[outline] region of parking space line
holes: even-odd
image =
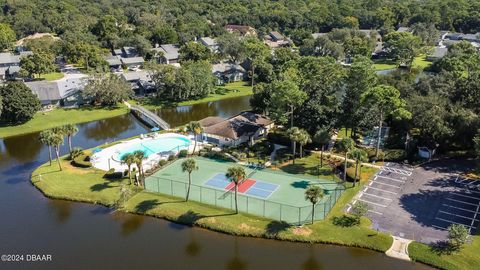
[[[449,198],[445,198],[448,200],[457,202],[469,205],[478,206],[478,204],[475,204],[462,201]]]
[[[466,211],[470,212],[475,213],[476,211],[466,209],[459,207],[453,206],[446,204],[441,204],[444,206],[449,207],[460,210],[465,211]]]
[[[392,178],[379,175],[375,176],[378,177],[394,181],[402,183],[405,183],[405,181]]]
[[[366,200],[360,199],[357,200],[360,201],[374,205],[382,207],[387,207],[386,205],[378,204],[379,203],[374,203]]]
[[[371,210],[368,210],[368,212],[371,212],[379,215],[383,215],[383,213]]]
[[[472,227],[469,225],[465,225],[465,224],[452,221],[436,217],[435,219],[450,223],[454,224],[463,225],[470,228]]]
[[[448,229],[446,228],[441,226],[433,225],[431,226],[435,227],[439,229],[446,230]]]
[[[480,202],[480,198],[468,196],[466,195],[455,193],[453,193],[450,195],[459,196],[472,199],[477,200]]]
[[[444,213],[445,214],[454,216],[467,219],[477,221],[479,221],[471,217],[468,217],[456,214],[451,213],[441,210],[439,210],[440,213]]]
[[[395,192],[394,192],[381,189],[372,187],[370,186],[368,186],[367,189],[371,189],[380,191],[392,194],[399,194]]]
[[[381,196],[376,195],[368,193],[364,191],[363,194],[375,197],[386,200],[392,201],[392,199],[383,197]]]
[[[469,231],[470,234],[471,232],[471,231],[473,224],[476,219],[478,213],[480,209],[480,204],[476,206],[478,207],[477,208],[474,216],[474,220],[472,220],[471,225]]]
[[[384,183],[379,181],[375,181],[375,180],[370,183],[374,183],[387,186],[393,187],[399,189],[401,189],[401,187],[389,184]]]

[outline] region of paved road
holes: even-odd
[[[394,163],[387,163],[364,188],[356,199],[368,204],[370,208],[368,215],[373,220],[373,226],[379,230],[389,232],[393,235],[428,243],[446,239],[447,235],[446,228],[452,224],[461,224],[466,226],[472,234],[476,231],[480,217],[480,188],[475,181],[464,179],[458,175],[473,165],[472,161],[464,160],[442,160],[417,168]]]

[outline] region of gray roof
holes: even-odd
[[[329,33],[312,33],[312,37],[315,39],[316,39],[321,36],[327,35]]]
[[[216,43],[215,39],[208,37],[203,37],[199,39],[200,42],[206,46],[210,47],[217,46],[217,41]]]
[[[281,40],[285,39],[283,35],[276,31],[271,31],[269,34],[271,37],[277,40]]]
[[[163,49],[164,53],[164,57],[169,60],[178,59],[179,57],[179,51],[180,47],[178,45],[174,44],[164,44],[159,46]]]
[[[121,62],[124,64],[143,64],[145,61],[143,57],[131,57],[129,58],[121,58]]]
[[[224,73],[228,71],[235,70],[242,71],[240,72],[245,72],[245,70],[242,66],[238,64],[226,63],[218,63],[220,64],[216,64],[212,65],[212,73],[218,73],[216,72]]]
[[[448,50],[448,48],[444,47],[435,47],[434,51],[430,54],[429,53],[428,57],[439,59],[442,58],[447,54]]]
[[[127,82],[138,81],[151,81],[151,76],[149,72],[147,71],[136,71],[134,72],[130,72],[122,73],[122,75],[121,75]]]
[[[248,136],[253,134],[259,130],[259,129],[264,128],[273,122],[267,117],[249,112],[243,112],[228,119],[221,120],[221,119],[209,117],[200,121],[201,125],[208,125],[204,127],[204,131],[206,134],[210,134],[232,139],[237,139],[243,136]]]
[[[123,53],[122,54],[122,49],[114,49],[114,54],[117,55],[122,55]]]
[[[9,64],[13,64],[18,65],[20,62],[20,55],[12,55],[14,54],[7,52],[9,53],[0,53],[0,64],[4,64],[2,65]]]
[[[411,32],[411,29],[408,27],[399,27],[397,30],[397,32]]]
[[[83,78],[71,78],[55,81],[39,81],[25,82],[26,85],[31,89],[33,93],[37,95],[41,102],[46,102],[53,101],[62,99],[72,95],[84,89],[86,82]]]
[[[115,56],[110,56],[106,58],[105,59],[109,65],[110,66],[112,66],[121,65],[122,63],[119,57]]]

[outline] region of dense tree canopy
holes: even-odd
[[[0,51],[2,51],[11,47],[13,47],[12,46],[16,39],[16,37],[15,33],[8,24],[0,23]]]
[[[90,100],[94,103],[99,104],[106,106],[113,106],[122,101],[123,100],[127,100],[133,96],[133,91],[128,83],[120,77],[111,73],[110,75],[96,75],[90,78],[83,92],[83,96],[88,100]]]
[[[40,108],[40,102],[37,96],[33,94],[31,90],[22,82],[10,82],[0,87],[0,94],[3,106],[3,109],[1,115],[1,119],[3,122],[10,123],[14,124],[23,123],[31,119],[34,115]]]

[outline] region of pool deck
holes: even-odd
[[[99,152],[94,154],[91,159],[92,165],[96,168],[106,171],[110,170],[112,167],[116,172],[121,172],[125,171],[128,167],[120,162],[116,160],[115,156],[117,156],[122,150],[132,146],[140,143],[159,139],[163,137],[174,137],[187,138],[191,140],[190,146],[188,148],[189,153],[192,153],[194,147],[194,143],[193,136],[185,136],[180,134],[172,133],[167,133],[165,134],[156,134],[155,137],[150,137],[138,138],[130,140],[126,140],[112,146],[106,148]],[[143,164],[144,170],[150,169],[153,165],[157,163],[162,159],[168,159],[168,155],[152,154],[144,160]],[[203,147],[202,142],[197,142],[197,147],[196,152]],[[132,169],[134,166],[137,170],[136,165],[132,165]]]

